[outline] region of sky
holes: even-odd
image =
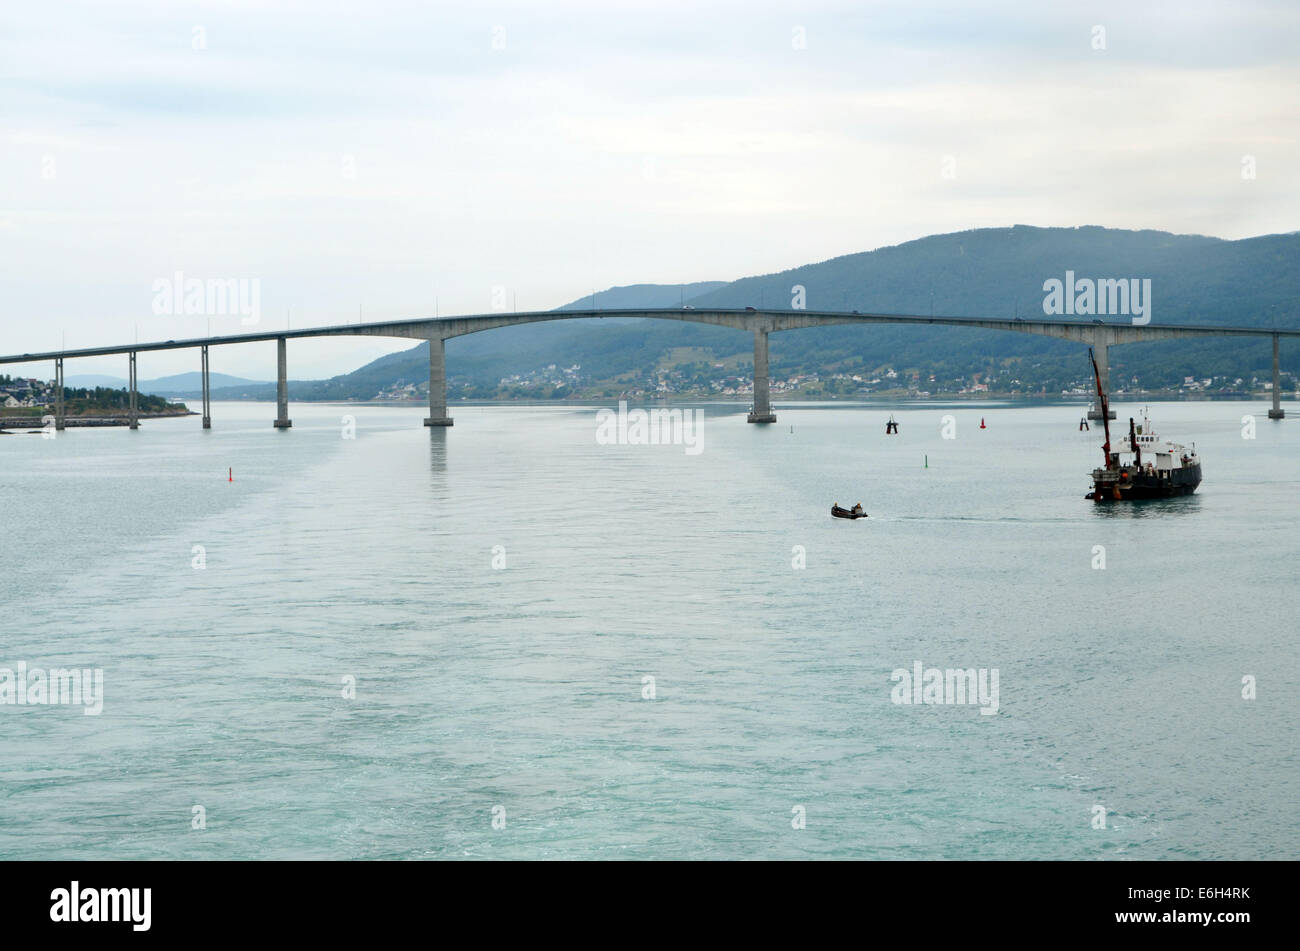
[[[1300,3],[1287,2],[752,2],[413,3],[71,2],[6,3],[0,42],[0,354],[386,319],[551,308],[611,285],[738,279],[940,233],[983,227],[1105,225],[1237,238],[1300,230]],[[289,344],[289,376],[310,379],[348,371],[411,342],[340,338]],[[177,273],[186,281],[237,282],[259,306],[205,314],[165,313]],[[213,371],[273,380],[276,348],[268,343],[214,349]],[[197,369],[196,351],[140,355],[140,379]],[[126,375],[126,357],[76,360],[64,372]],[[51,378],[52,365],[31,364],[23,374]]]

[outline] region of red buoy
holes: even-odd
[[[984,418],[981,418],[980,429],[987,429]]]
[[[227,471],[229,472],[229,476],[228,481],[233,482],[233,469],[232,467]]]

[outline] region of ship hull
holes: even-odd
[[[1160,499],[1189,495],[1195,492],[1201,481],[1201,469],[1198,464],[1174,470],[1166,477],[1133,474],[1127,479],[1119,479],[1112,470],[1099,470],[1094,472],[1094,489],[1086,497],[1097,502]]]

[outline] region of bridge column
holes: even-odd
[[[1279,351],[1280,341],[1279,334],[1273,334],[1272,388],[1272,397],[1273,405],[1268,414],[1268,419],[1284,419],[1284,413],[1280,404],[1281,397]]]
[[[768,349],[768,330],[755,329],[754,337],[753,407],[747,418],[748,423],[770,423],[776,421],[776,416],[771,410],[769,398]]]
[[[64,376],[63,357],[57,357],[55,363],[55,387],[56,391],[55,398],[55,431],[63,431],[65,427],[65,409]]]
[[[130,351],[129,356],[129,398],[128,429],[137,431],[139,427],[138,416],[138,405],[137,394],[138,388],[137,365],[137,356],[135,351]]]
[[[209,368],[209,348],[205,343],[201,348],[201,357],[202,417],[202,429],[211,429]]]
[[[1097,363],[1100,379],[1109,399],[1111,393],[1108,368],[1108,351],[1107,344],[1096,340],[1093,344],[1094,355]],[[1100,396],[1098,395],[1096,406],[1088,411],[1087,416],[1088,420],[1101,420]],[[1109,413],[1109,419],[1116,419],[1116,411],[1112,408]]]
[[[429,417],[424,420],[424,425],[429,427],[438,426],[453,426],[453,420],[447,414],[445,362],[445,339],[440,337],[429,339]]]
[[[287,352],[286,337],[277,337],[277,417],[273,424],[276,429],[286,429],[291,427],[292,423],[287,414],[288,397],[287,392]]]

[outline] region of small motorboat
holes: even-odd
[[[832,516],[838,518],[851,519],[865,518],[869,516],[863,511],[860,503],[851,509],[842,508],[837,504],[833,504],[831,511]]]

